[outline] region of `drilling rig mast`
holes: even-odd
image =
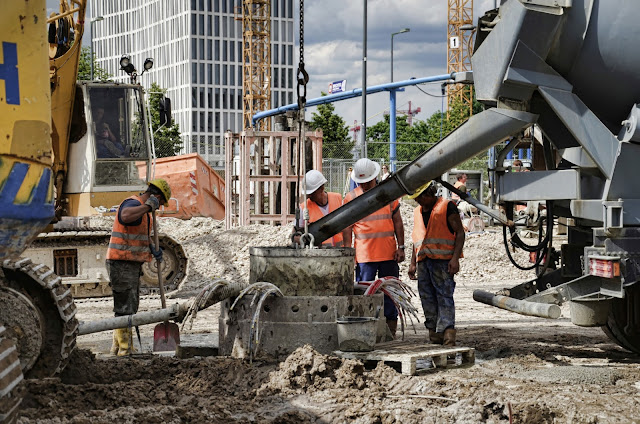
[[[250,128],[253,115],[258,112],[271,109],[271,0],[243,0],[242,13],[243,47],[243,128]],[[263,131],[269,131],[271,126],[271,120],[267,119],[258,122],[256,130]]]

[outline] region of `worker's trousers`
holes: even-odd
[[[448,266],[449,260],[442,260],[426,258],[425,260],[418,262],[418,290],[424,312],[426,328],[441,333],[448,328],[455,328],[455,308],[453,296],[455,287],[455,282],[448,272]]]
[[[106,260],[106,266],[110,281],[110,285],[112,289],[114,302],[114,310],[115,316],[121,316],[134,314],[138,311],[139,303],[139,289],[140,285],[139,281],[142,274],[142,262],[117,260]]]

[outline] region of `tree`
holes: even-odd
[[[85,46],[81,48],[81,53],[79,61],[78,74],[77,80],[91,80],[91,61],[93,61],[94,67],[94,79],[103,81],[110,79],[113,75],[106,72],[106,70],[99,66],[96,62],[95,58],[95,54],[91,57],[90,47]]]
[[[414,159],[430,147],[426,144],[431,140],[425,140],[420,130],[416,131],[416,126],[411,127],[408,125],[406,115],[396,116],[396,160],[401,161],[409,161]],[[390,115],[385,115],[384,120],[377,123],[367,129],[367,156],[373,160],[381,159],[387,161],[390,159]]]
[[[183,142],[180,136],[180,130],[178,124],[174,122],[171,126],[160,126],[160,105],[163,100],[167,90],[162,88],[156,83],[152,83],[149,93],[149,104],[151,117],[152,131],[154,131],[154,141],[156,157],[163,157],[174,156],[180,153],[182,148]]]
[[[310,125],[311,129],[322,129],[323,133],[323,158],[332,158],[351,159],[353,155],[351,154],[354,144],[349,135],[349,129],[342,117],[334,113],[335,107],[332,103],[317,105],[317,111],[313,113]],[[326,93],[322,92],[322,96],[326,96]]]

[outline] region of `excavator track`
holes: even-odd
[[[76,310],[71,291],[54,272],[43,264],[35,264],[28,258],[19,258],[15,260],[4,260],[1,267],[0,282],[0,292],[12,294],[20,293],[21,299],[27,299],[40,315],[41,320],[31,321],[41,323],[41,328],[21,327],[21,321],[18,317],[20,312],[4,308],[0,313],[0,322],[5,322],[6,334],[16,343],[18,352],[21,352],[21,343],[42,334],[42,341],[36,354],[31,355],[35,360],[21,360],[22,371],[27,378],[40,378],[49,377],[63,370],[69,360],[69,356],[75,347],[78,328],[78,322],[76,318]]]
[[[17,417],[18,410],[23,397],[24,387],[22,383],[23,376],[17,349],[12,339],[7,336],[6,328],[0,324],[0,424],[7,424],[14,423]]]
[[[111,295],[108,276],[105,265],[106,253],[111,233],[111,229],[94,227],[40,233],[25,254],[55,270],[62,278],[62,282],[70,287],[74,298],[102,297]],[[161,268],[165,292],[176,290],[187,274],[188,260],[185,252],[181,244],[166,234],[159,233],[160,245],[164,252]],[[140,293],[143,295],[159,293],[156,261],[143,264]]]

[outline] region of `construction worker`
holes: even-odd
[[[413,247],[410,267],[408,272],[410,279],[418,279],[418,289],[425,317],[425,325],[428,330],[430,343],[455,346],[456,331],[455,326],[455,310],[453,297],[455,286],[454,276],[459,270],[459,260],[461,256],[465,238],[465,234],[457,208],[453,202],[437,196],[437,189],[434,182],[430,182],[408,197],[415,199],[419,205],[414,210],[414,226],[412,234]]]
[[[311,170],[306,173],[303,183],[304,190],[307,196],[306,207],[309,212],[309,223],[315,222],[331,212],[342,206],[342,197],[339,193],[325,192],[324,188],[327,181],[321,172],[316,170]],[[343,234],[342,232],[335,235],[321,244],[325,247],[343,247]],[[301,218],[296,224],[294,231],[294,243],[299,243],[301,232],[304,232],[304,222]],[[300,210],[304,209],[303,204],[300,204]]]
[[[356,261],[360,272],[358,281],[372,281],[378,278],[389,276],[399,277],[399,263],[405,260],[404,243],[404,227],[399,208],[399,201],[395,201],[359,221],[348,228],[345,234],[345,246],[351,247],[352,232],[355,236]],[[347,203],[371,189],[377,185],[376,177],[380,171],[380,165],[366,158],[362,158],[355,163],[352,173],[352,179],[360,185],[348,193],[345,198],[343,203]],[[385,295],[384,302],[384,314],[389,328],[394,337],[397,326],[398,311],[390,298]]]
[[[466,174],[464,173],[458,173],[456,176],[456,182],[454,183],[454,187],[459,190],[466,193],[467,191],[466,186],[466,182],[468,178]],[[460,202],[461,198],[456,194],[455,193],[451,193],[451,199],[455,201],[456,205]]]
[[[171,196],[171,190],[167,182],[162,179],[156,179],[150,182],[146,191],[137,196],[132,196],[124,200],[119,207],[112,231],[106,258],[106,265],[113,294],[115,316],[124,316],[137,313],[139,305],[139,279],[142,274],[142,265],[155,257],[158,261],[162,261],[162,251],[159,246],[153,246],[150,236],[150,230],[152,226],[150,213],[167,203]],[[132,335],[131,328],[121,328],[114,331],[111,353],[120,356],[128,355],[133,352]]]

